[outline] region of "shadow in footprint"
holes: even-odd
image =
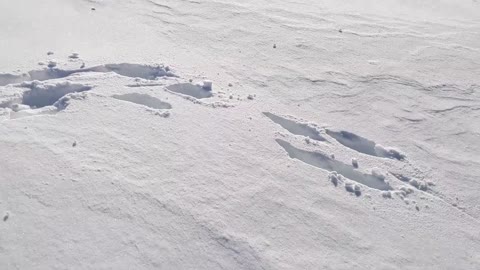
[[[299,123],[276,115],[268,112],[263,112],[264,115],[277,124],[281,126],[287,130],[291,133],[296,135],[300,135],[308,137],[314,140],[321,141],[326,141],[326,139],[320,135],[320,132],[314,128],[309,126],[306,124]]]
[[[68,81],[53,83],[45,83],[38,81],[34,81],[32,82],[26,82],[19,85],[22,87],[31,89],[25,91],[18,97],[9,100],[0,104],[0,108],[5,108],[4,113],[4,118],[9,119],[16,119],[26,117],[42,115],[51,115],[63,110],[68,106],[71,99],[82,99],[85,97],[79,92],[84,92],[92,89],[92,87],[84,84],[72,83]]]
[[[342,175],[347,178],[357,182],[374,189],[381,190],[392,190],[391,186],[386,182],[372,175],[362,173],[356,170],[351,166],[336,160],[334,160],[323,154],[318,152],[311,152],[299,149],[295,147],[289,143],[285,141],[280,139],[276,139],[276,141],[288,154],[292,158],[298,159],[303,162],[321,169],[326,170],[330,172],[336,172]]]
[[[212,97],[212,93],[211,92],[206,90],[199,86],[188,83],[180,83],[182,84],[177,84],[171,85],[167,87],[166,88],[171,91],[177,93],[190,96],[199,99],[207,98]]]
[[[400,151],[393,148],[384,147],[372,141],[362,137],[350,132],[344,131],[335,131],[326,129],[326,133],[333,138],[343,145],[358,152],[373,156],[401,160],[405,160],[405,155],[400,152]]]
[[[161,100],[155,97],[153,97],[147,94],[133,93],[127,93],[129,94],[119,95],[113,95],[112,97],[116,99],[128,102],[146,106],[150,108],[157,109],[171,109],[172,107],[169,103],[161,101]]]
[[[87,91],[92,89],[92,87],[87,85],[81,84],[72,83],[68,81],[58,83],[54,84],[46,84],[36,81],[33,82],[21,84],[23,85],[21,86],[30,88],[29,91],[24,92],[22,100],[22,104],[27,105],[34,108],[40,108],[52,105],[64,96],[70,93],[80,92]]]
[[[108,64],[85,69],[85,71],[104,72],[113,72],[123,76],[137,78],[135,77],[151,80],[153,80],[159,77],[167,76],[172,77],[176,76],[173,73],[166,71],[163,66],[156,66],[144,65],[125,63],[119,64]]]

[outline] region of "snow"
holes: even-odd
[[[359,167],[358,160],[356,158],[352,158],[352,165],[354,168],[358,168]]]
[[[475,1],[364,0],[354,1],[203,1],[24,0],[12,1],[0,0],[0,187],[0,269],[480,269],[480,143],[480,71],[480,4]]]
[[[212,86],[213,82],[209,80],[204,80],[202,86],[202,88],[208,91],[211,91],[212,90]]]

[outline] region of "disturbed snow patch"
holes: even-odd
[[[374,175],[366,174],[356,170],[351,166],[331,158],[319,152],[311,152],[296,148],[296,147],[285,141],[277,138],[276,141],[288,154],[292,158],[297,159],[305,163],[330,172],[336,172],[347,178],[355,181],[371,188],[379,190],[391,190],[392,188],[389,184],[382,179]]]
[[[177,77],[176,75],[162,65],[145,65],[125,63],[119,64],[108,64],[96,66],[88,68],[65,70],[57,68],[50,68],[38,70],[33,70],[23,74],[18,75],[14,74],[8,74],[4,73],[0,74],[0,86],[4,86],[9,84],[18,83],[35,80],[42,81],[67,77],[75,73],[98,72],[102,73],[113,72],[122,76],[137,78],[141,78],[150,80],[154,80],[160,77]]]
[[[25,82],[19,85],[20,88],[13,88],[8,90],[16,91],[13,95],[9,96],[0,103],[0,108],[3,108],[1,114],[3,119],[14,119],[24,117],[37,115],[54,114],[67,107],[69,98],[68,95],[72,93],[77,93],[87,91],[92,89],[92,86],[66,81],[51,83],[46,83],[38,81],[31,82]],[[30,90],[20,90],[22,88],[27,88]]]
[[[347,131],[335,131],[323,128],[317,128],[315,124],[306,124],[279,116],[265,111],[264,115],[287,130],[292,134],[306,137],[305,142],[310,145],[310,139],[321,140],[326,140],[322,135],[323,131],[342,145],[338,150],[343,151],[341,148],[345,147],[372,156],[402,161],[402,167],[406,165],[415,171],[417,171],[406,158],[404,154],[393,148],[384,147],[372,141]],[[388,174],[382,170],[377,168],[373,168],[370,173],[363,173],[357,170],[359,167],[359,161],[354,156],[351,160],[351,165],[335,160],[335,154],[327,155],[316,152],[310,152],[296,148],[289,143],[282,140],[277,139],[277,143],[281,146],[288,152],[290,157],[298,159],[306,163],[331,172],[335,172],[340,177],[332,176],[330,178],[331,182],[336,186],[342,181],[342,175],[347,178],[370,187],[382,190],[392,190],[390,183],[386,182]],[[424,191],[428,191],[429,182],[422,181],[411,177],[405,176],[401,173],[391,172],[395,179],[405,182],[418,189]],[[345,185],[347,191],[357,194],[361,194],[356,185]],[[312,145],[320,146],[317,143]]]
[[[327,129],[326,133],[333,138],[343,145],[358,152],[373,156],[401,160],[405,160],[405,155],[398,150],[393,148],[387,147],[377,144],[373,141],[367,139],[353,133],[346,131],[335,131]]]

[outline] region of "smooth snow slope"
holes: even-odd
[[[183,0],[89,1],[73,0],[0,0],[0,218],[0,269],[480,269],[480,18],[480,3],[473,1],[372,1],[221,1]],[[213,80],[212,94],[201,88],[203,79]]]

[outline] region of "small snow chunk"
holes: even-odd
[[[392,198],[392,194],[391,191],[382,191],[382,197],[387,198]]]
[[[399,190],[406,192],[404,193],[409,194],[414,193],[414,189],[410,188],[412,187],[403,186],[399,188],[401,189]]]
[[[428,184],[424,181],[419,181],[415,179],[413,179],[409,181],[409,184],[421,190],[426,191],[428,188]]]
[[[72,147],[76,147],[77,146],[77,142],[75,140],[72,145]]]
[[[424,191],[428,190],[428,186],[426,182],[425,181],[421,181],[420,183],[419,181],[419,185],[418,188],[423,191]]]
[[[393,158],[399,160],[404,160],[406,156],[397,149],[390,147],[385,147],[379,144],[376,144],[374,148],[375,151],[377,155],[382,157]]]
[[[45,62],[41,61],[40,62],[39,60],[38,65],[43,66],[45,65]]]
[[[346,183],[345,185],[345,189],[349,192],[353,193],[357,196],[360,196],[361,194],[361,189],[359,185],[354,183],[349,182],[351,183]]]
[[[57,66],[57,61],[53,59],[49,61],[47,66],[50,68],[53,68]]]
[[[342,176],[336,172],[334,171],[332,171],[329,175],[329,180],[333,183],[335,187],[338,186],[338,183],[341,182],[342,178]]]
[[[8,220],[9,216],[9,212],[6,212],[3,218],[3,221],[6,222]]]
[[[11,109],[15,112],[19,112],[19,111],[31,109],[30,106],[22,104],[15,103],[11,105]]]
[[[354,187],[354,192],[357,197],[360,196],[361,196],[361,188],[359,184],[355,184]]]
[[[91,10],[94,11],[97,9],[95,7],[91,7]]]
[[[203,83],[202,88],[208,91],[211,91],[212,89],[212,83],[213,85],[212,81],[208,80],[204,80]]]
[[[377,168],[373,168],[371,172],[373,176],[379,179],[380,180],[384,181],[386,178],[385,174],[379,169]]]
[[[234,85],[231,83],[229,83],[228,86],[231,87]]]
[[[254,96],[250,94],[250,95],[247,96],[247,99],[252,100],[254,99]]]
[[[161,111],[157,110],[153,113],[156,115],[164,118],[168,118],[171,114],[170,111]]]
[[[359,167],[358,162],[359,161],[355,158],[352,158],[352,165],[354,168],[358,168]]]
[[[50,51],[46,53],[48,54],[46,55],[53,55],[55,53],[51,51]]]
[[[352,192],[352,194],[355,190],[354,188],[355,184],[351,183],[347,183],[345,184],[345,188],[348,192]]]
[[[415,179],[411,179],[409,182],[409,184],[413,186],[418,188],[419,184],[419,182]]]
[[[74,52],[68,57],[71,59],[78,59],[79,57],[79,53]]]
[[[392,194],[399,196],[402,200],[406,197],[407,193],[405,191],[401,190],[397,190],[392,192],[394,193]]]
[[[330,157],[332,160],[335,160],[335,155],[333,154],[331,154]]]

